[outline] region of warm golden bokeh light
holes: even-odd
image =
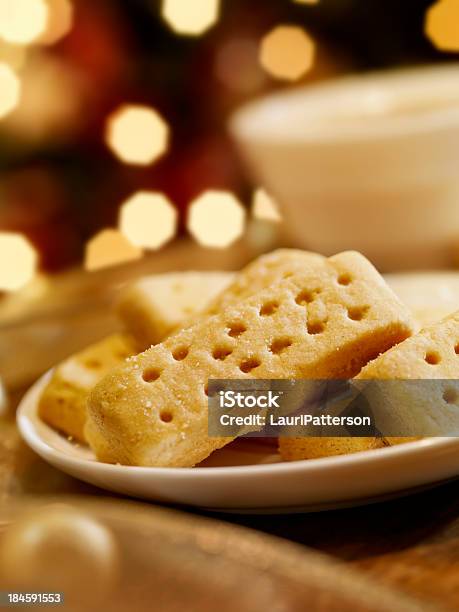
[[[314,5],[319,3],[319,0],[291,0],[295,3],[299,4],[303,4]]]
[[[437,48],[443,51],[459,51],[459,0],[440,0],[429,8],[426,14],[425,27],[426,35]]]
[[[282,220],[282,216],[279,210],[278,204],[273,199],[264,189],[258,189],[254,194],[252,209],[252,213],[255,218],[261,220],[276,223],[280,223]]]
[[[264,69],[272,76],[279,79],[293,81],[297,80],[306,74],[312,67],[314,63],[315,51],[314,41],[310,37],[303,29],[297,26],[277,26],[262,39],[260,49],[260,62]]]
[[[242,236],[245,227],[246,211],[234,195],[224,191],[208,191],[192,202],[189,209],[187,227],[192,236],[203,246],[215,248],[226,248]]]
[[[143,191],[136,193],[122,205],[120,212],[120,219],[119,223],[120,231],[136,246],[155,250],[160,248],[172,239],[175,235],[177,230],[178,214],[176,209],[166,197],[160,193]]]
[[[38,40],[39,44],[50,45],[54,44],[67,35],[71,31],[73,24],[74,9],[71,0],[45,0],[48,7],[48,18],[45,30]]]
[[[32,280],[36,273],[38,264],[38,259],[37,252],[24,236],[20,234],[7,232],[0,232],[0,260],[2,263],[0,266],[0,291],[15,291],[20,289],[26,285]]]
[[[164,19],[168,24],[172,30],[179,34],[194,36],[200,35],[214,25],[218,19],[220,10],[220,0],[163,0],[161,13]]]
[[[15,109],[19,102],[21,93],[21,85],[19,79],[13,70],[8,64],[0,62],[0,119],[5,117]]]
[[[150,165],[165,153],[168,147],[169,135],[169,129],[163,118],[153,109],[149,107],[132,105],[125,105],[113,113],[108,119],[106,129],[106,143],[115,155],[124,163],[143,166]]]
[[[10,43],[25,45],[35,42],[44,32],[47,25],[48,17],[48,6],[44,0],[0,0],[0,37]]]
[[[115,229],[105,229],[92,238],[86,245],[85,260],[85,269],[89,271],[94,271],[126,263],[140,259],[143,255],[143,251],[129,242],[129,241],[122,233]]]

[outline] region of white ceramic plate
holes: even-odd
[[[236,512],[280,512],[313,511],[369,502],[459,476],[459,438],[441,438],[419,441],[394,447],[363,452],[352,455],[297,462],[280,463],[274,447],[254,440],[239,441],[213,454],[209,460],[197,468],[146,468],[104,464],[96,461],[89,448],[70,442],[43,423],[37,414],[38,399],[49,378],[47,373],[25,396],[18,410],[18,425],[25,442],[46,461],[57,468],[79,479],[108,490],[148,500],[195,506],[214,510]]]

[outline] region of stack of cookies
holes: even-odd
[[[459,368],[459,314],[434,325],[416,335],[417,325],[412,315],[396,296],[371,264],[359,253],[346,252],[327,259],[317,254],[294,250],[281,250],[259,258],[238,274],[218,273],[179,273],[143,279],[123,292],[117,309],[127,332],[109,338],[58,366],[41,398],[39,410],[41,418],[51,426],[81,442],[89,443],[100,461],[142,466],[192,467],[231,441],[231,437],[208,437],[208,379],[309,379],[358,378],[455,378]],[[281,457],[286,460],[307,459],[376,448],[403,440],[378,438],[281,438],[279,446]]]

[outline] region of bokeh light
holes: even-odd
[[[20,234],[7,232],[0,232],[0,260],[2,264],[0,267],[0,291],[15,291],[20,289],[29,283],[35,275],[37,270],[38,260],[37,252],[24,236]]]
[[[440,0],[429,8],[426,14],[425,29],[426,35],[437,48],[443,51],[459,51],[459,0]]]
[[[74,10],[71,0],[46,0],[48,8],[48,17],[45,30],[38,40],[39,44],[53,45],[68,34],[71,30],[73,25]]]
[[[133,244],[139,247],[156,250],[163,246],[175,236],[177,230],[178,214],[176,209],[166,197],[160,193],[143,191],[136,193],[122,205],[120,212],[120,219],[119,224],[120,230],[129,240]]]
[[[234,195],[225,191],[207,191],[191,203],[188,215],[187,227],[192,236],[203,246],[214,248],[226,248],[242,236],[245,227],[246,211]]]
[[[275,201],[264,189],[255,190],[252,207],[252,215],[257,219],[276,223],[280,223],[282,220],[282,216],[279,210],[278,204]]]
[[[149,107],[132,105],[125,105],[113,113],[108,119],[106,129],[106,143],[115,155],[124,163],[143,166],[150,165],[165,153],[168,147],[169,135],[169,129],[163,118],[153,109]]]
[[[262,39],[260,49],[260,62],[264,69],[272,76],[279,79],[293,81],[300,79],[303,76],[311,69],[314,63],[315,53],[315,46],[314,42],[308,34],[301,28],[297,26],[281,25],[273,29]]]
[[[314,5],[319,3],[319,0],[291,0],[295,3],[299,4],[303,4]]]
[[[86,245],[85,260],[85,268],[89,271],[94,271],[126,263],[140,259],[143,255],[143,251],[129,242],[129,240],[119,231],[115,229],[105,229],[92,238]]]
[[[175,33],[186,35],[193,36],[200,35],[214,25],[218,20],[220,9],[220,0],[163,0],[161,12],[164,19]]]
[[[0,119],[7,116],[8,114],[12,112],[19,102],[21,93],[21,84],[19,79],[11,67],[7,63],[0,62]]]
[[[35,42],[44,32],[47,25],[49,10],[45,0],[0,0],[0,36],[6,41],[12,43],[25,45]]]

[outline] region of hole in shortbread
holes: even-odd
[[[449,387],[444,391],[443,395],[443,398],[446,403],[451,404],[456,404],[458,400],[458,394],[456,389],[451,387]]]
[[[310,303],[314,301],[314,292],[305,289],[300,292],[297,296],[295,300],[298,305],[303,306]]]
[[[173,415],[170,411],[166,410],[162,410],[164,411],[161,411],[160,416],[161,421],[165,423],[170,423],[173,419]]]
[[[455,352],[455,353],[459,355],[459,343],[457,343],[454,348]]]
[[[85,364],[87,368],[95,370],[99,369],[103,367],[103,365],[99,360],[95,359],[90,359],[86,361]]]
[[[428,364],[432,365],[436,365],[440,363],[441,359],[440,354],[434,351],[428,351],[425,356],[425,360]]]
[[[249,373],[261,365],[261,362],[256,358],[250,358],[240,363],[240,370],[244,373]]]
[[[307,325],[307,330],[309,334],[313,335],[317,335],[323,333],[325,330],[325,323],[323,322],[308,322]]]
[[[232,354],[233,350],[229,348],[225,347],[216,347],[213,352],[212,355],[214,359],[223,361],[224,360],[229,356]]]
[[[370,307],[366,306],[361,306],[363,307],[356,307],[348,308],[347,314],[349,319],[353,320],[354,321],[360,321],[364,319]]]
[[[279,303],[274,301],[270,301],[262,305],[260,309],[260,315],[263,316],[270,316],[274,314],[277,310],[279,307]]]
[[[338,278],[338,283],[341,285],[345,286],[349,285],[352,281],[352,278],[349,273],[342,273]]]
[[[271,344],[269,348],[270,351],[274,354],[279,354],[288,348],[292,345],[292,340],[289,338],[278,338],[280,339],[275,339]]]
[[[205,384],[203,388],[204,393],[207,397],[209,395],[208,384]]]
[[[143,372],[142,377],[144,381],[150,383],[155,381],[159,378],[161,374],[160,370],[159,370],[155,368],[151,368],[147,369]]]
[[[175,349],[172,354],[173,358],[177,361],[181,361],[185,359],[188,356],[189,350],[187,347],[182,346]]]
[[[231,337],[236,338],[243,334],[247,330],[246,326],[242,323],[233,323],[228,325],[228,335]]]

